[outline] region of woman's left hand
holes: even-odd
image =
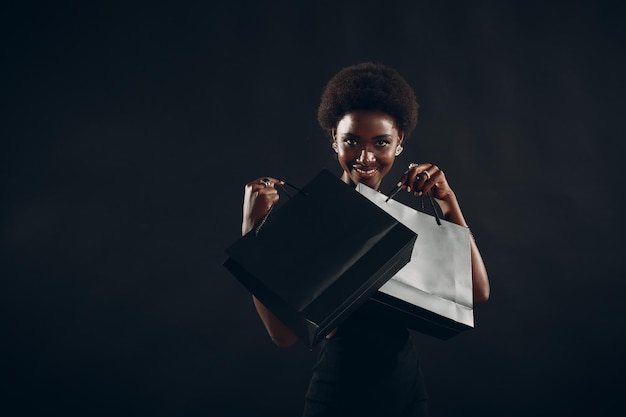
[[[397,185],[409,192],[415,193],[416,195],[429,194],[433,197],[445,201],[454,195],[448,183],[444,173],[438,166],[430,163],[423,163],[419,164],[411,163],[407,171],[403,175]]]

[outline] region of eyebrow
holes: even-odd
[[[381,134],[383,135],[378,135],[373,138],[375,139],[381,139],[393,137],[393,135],[391,134]],[[352,138],[358,138],[360,139],[361,137],[355,134],[347,132],[348,133],[345,133],[341,136],[346,136]]]

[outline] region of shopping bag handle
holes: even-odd
[[[288,186],[294,189],[300,193],[306,196],[307,194],[302,190],[294,185],[283,180],[279,179],[280,183],[276,183],[285,193],[290,200],[292,196],[284,186]],[[275,205],[272,205],[259,224],[255,229],[255,236],[258,236],[259,232],[261,228],[265,223],[267,219],[272,211]]]
[[[435,219],[437,224],[440,226],[442,225],[440,217],[435,206],[434,200],[430,193],[426,193],[427,196],[433,210]],[[389,194],[385,202],[387,202],[391,199],[402,189],[401,186],[395,186],[391,192]],[[423,204],[423,196],[421,196],[422,200],[422,211],[424,211]]]

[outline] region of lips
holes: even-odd
[[[354,172],[356,172],[359,177],[364,178],[370,178],[374,176],[378,172],[378,168],[374,167],[357,166],[353,166]]]

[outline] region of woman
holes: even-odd
[[[424,416],[428,414],[426,392],[417,354],[407,329],[397,323],[356,311],[322,342],[318,360],[305,399],[304,416]],[[326,85],[318,111],[318,120],[322,128],[328,131],[332,139],[331,145],[343,170],[341,180],[353,186],[361,182],[377,190],[402,150],[406,139],[416,125],[418,107],[413,90],[396,70],[380,64],[364,63],[342,69]],[[442,170],[430,163],[412,164],[398,181],[398,186],[417,195],[428,194],[434,197],[447,220],[463,226],[467,226],[458,202]],[[242,233],[246,233],[258,224],[279,197],[275,185],[281,183],[279,179],[264,177],[248,183],[245,188]],[[298,338],[261,303],[253,297],[256,308],[272,340],[279,346],[292,346]],[[490,288],[486,270],[475,242],[471,239],[472,272],[474,303],[488,300]]]

